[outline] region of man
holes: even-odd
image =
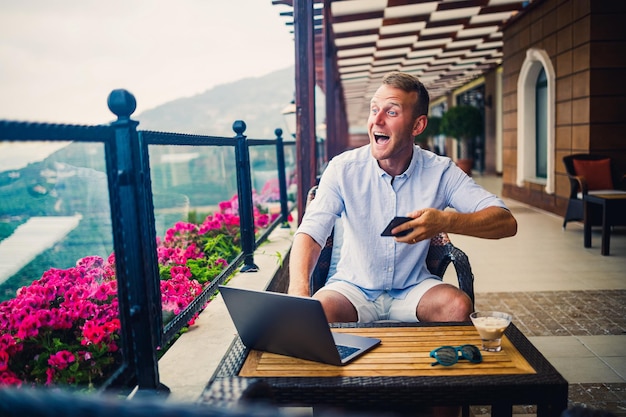
[[[336,272],[314,296],[321,301],[329,322],[366,322],[378,320],[421,321],[467,321],[473,308],[470,298],[455,286],[446,284],[429,272],[425,264],[430,239],[441,231],[491,239],[497,239],[516,235],[517,221],[499,198],[480,187],[448,158],[435,155],[414,145],[414,138],[426,128],[429,103],[428,92],[417,78],[407,73],[393,72],[386,75],[371,101],[368,123],[369,145],[343,153],[331,160],[321,178],[316,197],[307,209],[295,236],[290,257],[290,282],[288,292],[293,295],[309,296],[309,279],[324,244],[338,218],[342,219],[343,245]],[[413,219],[391,230],[395,234],[411,229],[409,233],[401,237],[382,237],[381,233],[393,216],[407,216]],[[450,207],[456,210],[443,210]]]

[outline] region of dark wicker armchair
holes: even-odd
[[[455,268],[460,289],[464,291],[469,296],[473,304],[475,300],[473,284],[474,278],[467,255],[461,250],[453,245],[446,233],[442,233],[432,238],[426,262],[430,272],[442,278],[448,266],[452,262]],[[334,241],[334,230],[328,239],[324,248],[323,248],[318,261],[311,278],[310,285],[312,294],[319,289],[324,286],[328,277],[331,260]],[[315,196],[317,188],[315,185],[309,192],[307,198],[307,202],[310,202]]]
[[[626,175],[619,173],[611,158],[605,155],[597,154],[574,154],[563,157],[563,161],[570,184],[570,189],[568,205],[564,218],[563,227],[565,229],[568,222],[573,221],[580,221],[584,220],[584,214],[583,199],[585,194],[622,192],[626,192]],[[596,206],[591,213],[591,225],[597,225],[601,224],[601,214]]]

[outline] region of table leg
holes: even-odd
[[[563,411],[567,409],[567,396],[565,399],[561,401],[556,400],[550,403],[543,403],[537,404],[537,417],[557,417],[561,416]]]
[[[608,203],[605,202],[602,206],[602,233],[601,254],[608,257],[610,249],[610,225],[608,213]]]
[[[591,218],[590,203],[586,199],[583,201],[584,213],[584,247],[587,248],[591,247],[591,224],[592,220]]]
[[[511,417],[512,415],[512,404],[500,403],[496,403],[498,404],[492,404],[491,409],[491,416],[494,417]]]
[[[567,409],[568,405],[568,384],[560,384],[560,385],[549,390],[545,394],[546,401],[537,402],[537,417],[560,417],[563,411]]]

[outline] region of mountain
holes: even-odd
[[[247,126],[245,133],[249,138],[273,138],[275,128],[282,128],[286,135],[286,127],[282,111],[294,97],[295,85],[295,71],[293,66],[261,77],[250,77],[226,84],[219,85],[203,93],[191,97],[181,98],[164,104],[136,115],[132,118],[140,122],[139,129],[147,130],[231,137],[235,135],[231,125],[237,120],[243,120]]]

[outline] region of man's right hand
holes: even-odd
[[[310,291],[310,289],[308,285],[304,287],[300,285],[294,285],[294,282],[293,282],[290,277],[290,281],[288,289],[288,294],[290,295],[306,297],[310,297],[311,296]]]
[[[294,239],[290,254],[289,267],[290,274],[289,281],[288,294],[292,295],[310,297],[310,277],[314,269],[321,252],[321,246],[315,240],[305,233],[297,233]]]

